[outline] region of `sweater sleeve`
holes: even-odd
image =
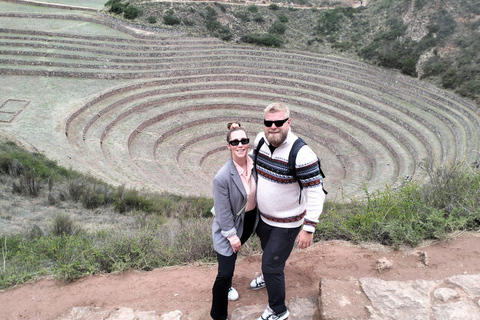
[[[309,232],[314,232],[316,228],[319,218],[323,211],[323,207],[325,199],[325,194],[323,191],[323,182],[320,174],[320,170],[317,156],[309,146],[304,146],[298,152],[296,160],[297,176],[302,184],[303,186],[303,195],[306,200],[306,216],[305,214],[303,229]]]

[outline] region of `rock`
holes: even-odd
[[[448,288],[439,288],[435,290],[434,295],[436,299],[442,302],[446,302],[458,296],[458,292],[452,289]]]
[[[183,315],[181,311],[177,310],[161,315],[160,320],[180,320],[182,316]]]
[[[421,251],[417,251],[416,253],[419,258],[419,260],[422,265],[423,266],[428,267],[429,265],[429,258],[426,252]]]
[[[62,317],[58,320],[90,320],[107,319],[110,313],[110,311],[102,309],[98,307],[76,307],[72,308],[69,314],[64,317]]]
[[[104,309],[97,307],[74,307],[68,316],[59,318],[59,320],[96,320],[100,319],[109,320],[180,320],[180,317],[163,318],[159,317],[155,311],[135,311],[130,308],[121,307],[113,309]]]
[[[370,300],[374,308],[373,315],[394,320],[417,320],[430,319],[430,295],[437,286],[443,282],[439,281],[427,281],[423,280],[409,281],[386,281],[375,278],[363,278],[359,280],[362,288],[365,293]]]
[[[456,275],[458,276],[453,276],[449,278],[448,279],[449,282],[459,287],[464,291],[471,297],[476,297],[480,296],[480,275]]]
[[[305,298],[300,298],[296,297],[289,300],[287,304],[290,313],[289,320],[308,320],[319,319],[319,313],[317,305],[317,297]]]
[[[134,309],[121,307],[120,308],[116,308],[110,315],[107,319],[110,320],[136,320],[134,311],[132,310]]]
[[[477,306],[472,302],[468,300],[462,300],[462,301],[446,303],[434,306],[433,308],[434,319],[441,320],[476,320],[480,319],[480,312]]]
[[[384,257],[379,259],[378,259],[376,263],[376,270],[380,272],[388,269],[392,268],[393,264],[393,263]]]
[[[266,305],[255,305],[251,306],[247,306],[238,308],[234,310],[233,311],[230,318],[233,320],[246,320],[257,319],[262,313],[265,309]]]
[[[320,294],[318,298],[318,302],[319,310],[321,315],[320,319],[327,320],[352,319],[358,320],[363,319],[369,319],[369,314],[366,306],[371,304],[367,297],[362,291],[359,283],[357,279],[353,279],[344,281],[331,279],[322,279],[320,283]]]

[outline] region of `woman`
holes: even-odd
[[[213,295],[212,304],[210,315],[215,320],[226,320],[228,312],[228,297],[232,282],[237,254],[247,240],[253,233],[258,222],[258,216],[256,206],[256,175],[253,168],[253,162],[248,153],[249,140],[245,131],[241,127],[239,123],[229,123],[228,127],[229,131],[227,135],[227,147],[231,153],[231,158],[218,172],[213,181],[214,210],[215,214],[212,230],[214,248],[217,252],[218,272],[212,291]]]

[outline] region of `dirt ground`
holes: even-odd
[[[68,284],[50,279],[44,279],[32,284],[28,284],[0,292],[0,319],[56,319],[69,313],[73,307],[92,306],[108,309],[120,307],[131,308],[136,311],[156,311],[158,315],[179,309],[184,315],[203,314],[199,319],[209,319],[208,314],[211,301],[211,287],[216,274],[216,264],[196,264],[187,266],[163,268],[148,272],[131,272],[87,277]],[[453,275],[468,274],[480,274],[480,233],[466,233],[457,236],[446,242],[432,243],[413,249],[396,251],[376,245],[364,245],[360,246],[338,241],[317,243],[305,250],[295,249],[288,261],[286,269],[287,299],[294,297],[306,298],[319,295],[319,283],[322,278],[344,280],[366,277],[376,277],[385,280],[412,280],[423,279],[427,280],[442,279]],[[233,310],[243,306],[266,305],[267,301],[266,290],[253,291],[249,289],[249,282],[260,270],[261,255],[238,258],[233,286],[239,291],[240,299],[230,303],[229,309]],[[392,263],[392,268],[379,271],[376,262],[384,257]]]

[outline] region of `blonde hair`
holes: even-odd
[[[290,111],[288,107],[283,103],[279,102],[276,102],[269,104],[264,110],[265,115],[267,113],[284,112],[287,119],[288,118],[290,117]]]

